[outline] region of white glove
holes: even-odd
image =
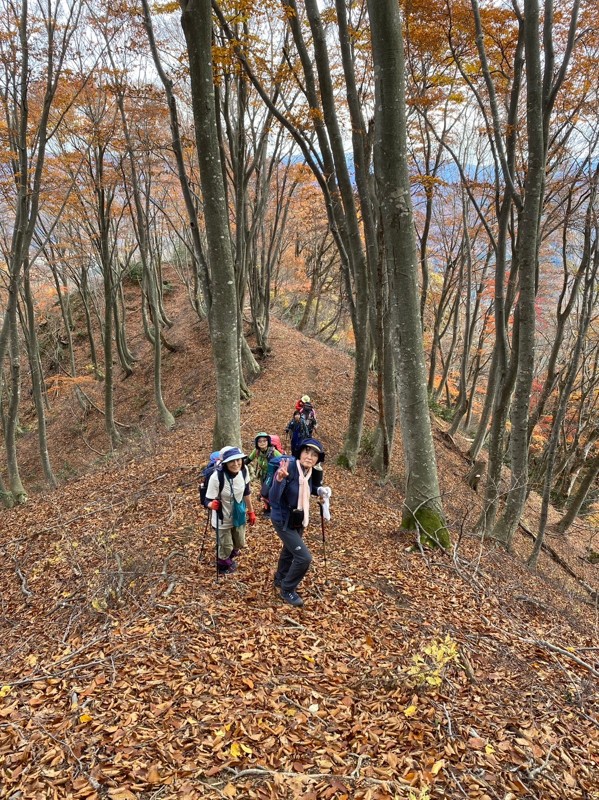
[[[331,518],[330,513],[330,508],[329,501],[332,494],[331,488],[327,486],[318,487],[317,492],[318,496],[322,499],[322,507],[323,517],[326,521],[330,521]]]

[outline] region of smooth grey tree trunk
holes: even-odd
[[[290,10],[288,19],[300,57],[305,77],[307,98],[315,113],[314,121],[326,171],[330,173],[331,192],[335,206],[335,220],[343,246],[341,258],[346,260],[346,285],[351,302],[352,320],[355,344],[355,354],[354,377],[347,432],[339,462],[350,469],[355,467],[361,438],[368,380],[368,373],[370,358],[370,340],[368,324],[369,304],[368,269],[362,243],[352,186],[347,165],[342,137],[338,121],[326,40],[318,6],[315,0],[304,0],[313,41],[316,70],[318,75],[319,94],[317,90],[311,61],[307,53],[298,17],[295,0],[283,0],[283,5]],[[335,197],[335,182],[341,203]],[[321,107],[324,125],[319,119]]]
[[[130,377],[133,373],[133,363],[135,360],[129,349],[127,341],[126,322],[126,311],[122,281],[122,273],[118,276],[115,275],[115,297],[113,305],[114,318],[115,338],[119,360],[122,368],[125,373],[125,377]]]
[[[191,233],[193,248],[193,264],[194,278],[202,288],[203,302],[198,302],[196,310],[201,318],[205,315],[204,302],[208,307],[211,301],[208,268],[200,235],[196,205],[191,191],[182,147],[179,120],[176,99],[173,89],[173,82],[164,69],[155,40],[151,15],[148,0],[141,0],[144,23],[148,37],[150,49],[155,66],[165,91],[169,113],[169,120],[171,132],[171,139],[177,167],[177,173],[183,196]],[[198,293],[194,292],[194,297],[198,299]]]
[[[567,510],[560,520],[557,526],[558,530],[562,533],[566,532],[572,524],[578,515],[591,487],[599,474],[599,452],[589,463],[570,502]]]
[[[591,273],[586,277],[582,302],[582,307],[575,346],[569,362],[565,384],[562,389],[556,410],[553,416],[551,433],[547,449],[541,511],[537,536],[531,554],[527,563],[530,568],[536,568],[538,558],[542,547],[548,516],[555,460],[560,434],[577,373],[584,342],[591,321],[593,302],[595,298],[595,285],[599,261],[599,253],[595,245],[595,251]]]
[[[538,250],[539,246],[539,224],[544,178],[545,155],[543,133],[542,83],[539,32],[539,11],[538,0],[524,0],[524,30],[526,65],[528,151],[524,204],[518,232],[519,257],[518,352],[516,381],[511,413],[510,451],[511,461],[511,480],[504,512],[492,531],[492,536],[503,542],[509,548],[523,510],[528,486],[528,428],[530,397],[534,371],[535,356],[534,352],[536,319],[535,308]]]
[[[104,362],[104,405],[105,427],[112,448],[117,447],[121,439],[116,427],[114,411],[114,379],[113,356],[113,304],[114,300],[113,277],[111,265],[103,263],[104,309],[103,332]]]
[[[538,277],[539,229],[545,185],[545,170],[549,140],[549,121],[557,94],[565,78],[575,41],[578,21],[579,0],[575,0],[571,10],[568,36],[559,70],[555,67],[553,36],[553,3],[547,0],[544,5],[543,36],[543,73],[541,63],[539,0],[525,0],[523,20],[526,68],[527,103],[527,169],[525,185],[525,197],[518,232],[517,250],[519,271],[519,342],[517,379],[511,417],[510,451],[512,476],[504,513],[491,534],[509,548],[524,507],[528,488],[529,422],[530,393],[534,376],[535,303]],[[512,270],[511,280],[516,271]]]
[[[149,216],[142,203],[141,190],[137,165],[127,117],[124,106],[124,90],[120,86],[115,94],[120,113],[129,163],[135,218],[135,231],[139,247],[142,270],[142,287],[146,295],[151,319],[148,329],[151,334],[151,340],[153,347],[153,378],[154,398],[161,422],[168,429],[175,427],[175,418],[165,404],[162,388],[162,343],[161,328],[164,317],[161,313],[156,270],[150,256],[149,229]],[[112,62],[112,54],[108,53]]]
[[[39,349],[33,300],[31,292],[29,266],[28,262],[25,262],[23,275],[24,279],[24,292],[26,316],[26,336],[31,373],[32,389],[38,424],[38,441],[41,464],[48,485],[52,488],[56,488],[58,484],[52,468],[48,449],[46,419],[45,414],[43,386],[43,377],[40,366]]]
[[[6,312],[9,321],[8,328],[10,367],[10,391],[5,430],[5,444],[8,480],[12,497],[15,503],[20,504],[25,503],[28,497],[21,480],[19,471],[16,442],[18,425],[21,385],[20,354],[17,307],[18,299],[17,291],[12,292],[12,287],[9,291],[8,306]]]
[[[349,238],[349,251],[356,311],[354,327],[355,355],[354,375],[348,425],[340,462],[350,469],[355,469],[361,439],[368,384],[371,343],[369,324],[369,275],[372,271],[369,267],[362,243],[362,239],[343,141],[336,111],[334,90],[328,54],[328,46],[316,0],[304,0],[312,35],[324,116],[332,152],[346,219]],[[349,77],[348,102],[352,123],[364,128],[358,113],[355,91],[352,86],[353,71],[346,58],[344,64],[346,83]],[[373,246],[374,227],[368,217],[368,207],[366,207],[367,219],[363,230],[368,236],[368,246]],[[362,136],[354,140],[354,161],[357,149],[360,169],[364,172],[364,166],[360,151],[363,147]],[[360,174],[361,198],[367,206],[367,199],[364,195],[365,175]]]
[[[93,326],[90,308],[90,300],[88,274],[88,267],[84,265],[81,268],[80,294],[83,305],[87,334],[90,350],[90,359],[94,370],[94,374],[98,375],[98,364],[96,348],[93,330]]]
[[[464,226],[463,252],[466,270],[465,314],[463,340],[463,349],[460,364],[460,370],[459,393],[455,408],[451,426],[448,433],[453,436],[458,430],[468,407],[467,388],[467,375],[470,352],[472,328],[471,323],[472,265],[472,248],[468,228],[468,220],[466,200],[464,194],[462,196],[463,228]]]
[[[396,0],[368,0],[375,74],[375,173],[380,199],[391,294],[394,299],[391,322],[399,389],[400,421],[407,473],[405,508],[402,521],[404,527],[418,530],[421,539],[430,544],[449,545],[449,534],[446,527],[440,495],[428,402],[418,283],[418,259],[414,230],[407,158],[404,55],[400,11]]]
[[[182,26],[189,56],[193,111],[204,207],[212,301],[208,316],[217,384],[216,413],[213,441],[214,448],[241,443],[240,418],[240,372],[237,321],[237,298],[234,267],[228,225],[228,214],[218,141],[212,65],[212,17],[210,0],[180,0],[182,11]]]
[[[10,487],[16,502],[26,502],[27,497],[19,475],[16,447],[16,431],[20,390],[20,359],[17,317],[17,306],[22,268],[27,259],[38,219],[41,188],[44,173],[46,149],[54,131],[49,128],[50,113],[67,51],[81,11],[77,5],[57,37],[58,19],[52,4],[48,3],[47,26],[39,29],[38,52],[45,52],[44,77],[38,73],[37,87],[41,90],[38,96],[39,118],[36,124],[29,117],[29,94],[31,77],[29,54],[30,20],[28,2],[22,2],[19,9],[15,9],[13,23],[18,18],[18,45],[7,53],[13,55],[13,62],[7,64],[7,69],[14,72],[15,95],[5,99],[3,109],[8,116],[5,120],[10,137],[10,159],[6,167],[11,170],[16,186],[15,207],[8,263],[8,302],[5,319],[6,327],[0,336],[0,372],[3,367],[7,345],[10,347],[11,391],[5,435],[7,468]],[[47,38],[46,45],[42,40],[45,34]]]

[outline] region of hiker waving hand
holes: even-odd
[[[312,556],[303,538],[303,533],[309,522],[310,495],[318,495],[317,485],[322,481],[322,469],[316,469],[324,459],[324,450],[322,445],[317,439],[309,438],[301,442],[298,459],[282,458],[269,491],[269,499],[271,506],[271,521],[276,533],[281,540],[282,546],[274,582],[280,593],[282,600],[298,608],[304,604],[296,589],[310,567]]]
[[[275,474],[275,481],[280,482],[289,476],[289,458],[282,458],[279,463],[279,468]]]

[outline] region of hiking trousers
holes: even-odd
[[[240,550],[244,548],[246,544],[245,531],[246,533],[246,526],[225,528],[219,527],[219,539],[218,558],[223,560],[229,558],[234,549]],[[213,534],[216,535],[216,529],[213,527]]]
[[[299,584],[309,569],[312,559],[311,553],[303,539],[303,531],[288,528],[273,522],[273,526],[283,545],[279,558],[277,570],[277,578],[281,580],[281,588],[286,592],[296,591]]]

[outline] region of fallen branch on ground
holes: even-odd
[[[599,679],[599,672],[590,665],[569,651],[558,646],[552,644],[543,640],[537,640],[529,639],[524,641],[543,647],[567,657],[586,669]]]
[[[588,584],[581,578],[574,571],[551,546],[543,542],[542,546],[542,550],[549,554],[551,558],[591,596],[596,603],[599,602],[599,593]],[[519,526],[534,542],[537,538],[533,532],[525,525],[520,521]]]

